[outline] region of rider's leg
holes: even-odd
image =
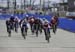
[[[51,26],[53,27],[53,32],[55,35],[55,25]]]
[[[36,35],[38,38],[38,34],[39,26],[40,25],[36,24]]]
[[[23,33],[23,28],[21,28],[21,32],[22,36],[24,36]]]
[[[47,39],[47,35],[46,37],[47,33],[46,35],[46,30],[44,28],[45,39],[46,41]]]
[[[50,32],[50,28],[48,29],[49,35],[49,37],[51,37]]]

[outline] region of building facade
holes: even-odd
[[[75,12],[75,0],[68,0],[68,11],[71,12]]]

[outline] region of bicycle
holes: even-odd
[[[7,31],[8,32],[8,36],[11,37],[11,27],[9,25]]]
[[[21,31],[22,29],[22,35],[24,39],[26,39],[27,33],[27,28],[26,27],[22,27]]]
[[[50,38],[51,36],[50,35],[49,28],[45,28],[44,31],[45,29],[45,34],[47,42],[49,43],[50,42]]]

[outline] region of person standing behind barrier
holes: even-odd
[[[56,33],[57,28],[58,24],[59,21],[57,16],[53,16],[51,20],[51,24],[53,31],[53,33]]]

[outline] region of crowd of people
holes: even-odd
[[[16,16],[12,16],[6,20],[6,24],[8,35],[10,38],[11,36],[11,31],[14,30],[17,34],[18,32],[18,28],[22,29],[21,30],[21,34],[24,39],[26,39],[26,37],[28,34],[27,35],[28,31],[28,28],[29,30],[28,25],[29,23],[30,27],[30,28],[32,35],[36,35],[37,38],[39,34],[40,32],[40,34],[44,32],[45,36],[45,41],[46,39],[49,43],[49,39],[51,38],[50,31],[52,29],[54,34],[56,34],[56,32],[58,24],[59,21],[57,16],[53,16],[51,20],[52,21],[48,21],[46,18],[42,18],[31,16],[26,15],[23,19],[20,19]]]

